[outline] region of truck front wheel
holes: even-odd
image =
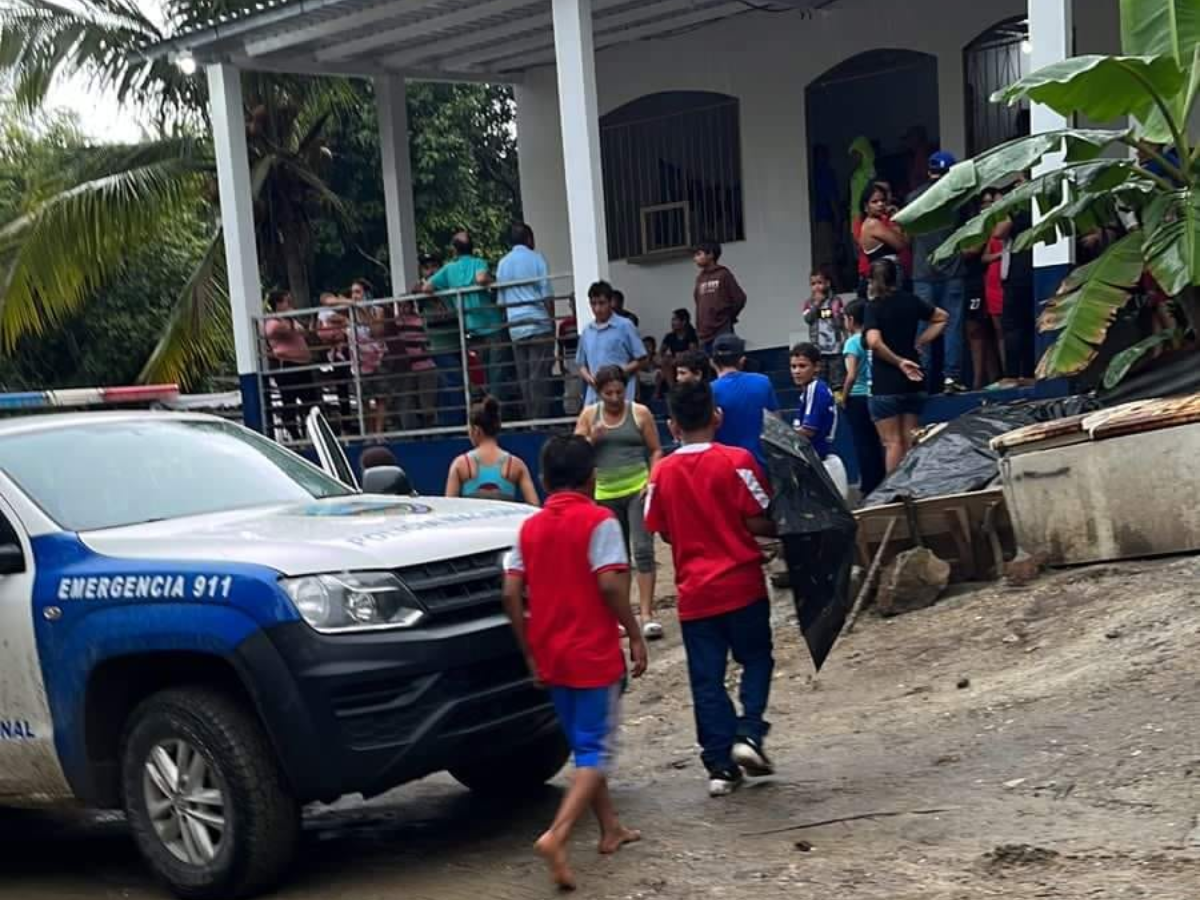
[[[565,766],[570,754],[570,749],[562,732],[557,728],[532,742],[523,743],[501,754],[489,756],[450,768],[449,774],[477,794],[497,796],[519,795],[541,786],[555,776]]]
[[[166,690],[145,700],[131,716],[123,740],[122,783],[125,810],[136,842],[157,875],[180,897],[195,900],[245,897],[270,888],[282,877],[294,855],[300,827],[300,808],[287,789],[273,749],[256,719],[241,704],[218,692],[198,687]]]

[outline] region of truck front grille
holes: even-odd
[[[489,551],[472,555],[431,562],[398,570],[396,574],[433,618],[440,622],[455,619],[473,619],[500,612],[503,571],[501,562],[504,551]]]

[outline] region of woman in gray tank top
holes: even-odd
[[[595,500],[614,513],[621,525],[636,572],[644,637],[654,640],[662,637],[662,626],[653,619],[653,601],[655,585],[655,564],[653,536],[646,532],[643,521],[643,505],[650,472],[662,455],[657,427],[649,408],[626,400],[626,375],[618,366],[608,366],[596,373],[596,390],[602,401],[584,409],[578,420],[576,433],[587,437],[595,446],[597,467]]]

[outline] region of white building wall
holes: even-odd
[[[930,53],[938,60],[940,131],[942,146],[961,156],[965,142],[962,48],[993,24],[1025,12],[1026,0],[992,0],[989,4],[948,0],[844,0],[825,14],[748,14],[668,40],[634,43],[601,51],[596,59],[600,115],[647,94],[675,90],[705,90],[727,94],[740,99],[742,168],[746,240],[726,245],[724,258],[750,296],[739,330],[752,347],[782,346],[797,327],[811,263],[804,95],[807,86],[833,66],[859,53],[882,48],[904,48]],[[554,71],[548,68],[530,71],[518,91],[518,129],[524,214],[536,233],[539,246],[555,272],[570,270],[570,253]],[[695,268],[689,259],[643,265],[613,261],[610,279],[627,294],[629,306],[640,315],[644,334],[662,335],[667,329],[672,308],[690,307]],[[1117,0],[1075,0],[1078,52],[1112,52],[1118,46]],[[904,96],[880,97],[879,102],[904,103]]]

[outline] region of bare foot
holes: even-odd
[[[535,843],[535,850],[547,863],[552,881],[562,891],[573,891],[576,887],[575,877],[570,867],[566,850],[562,843],[552,831],[548,831]]]
[[[614,830],[603,834],[599,843],[599,853],[606,855],[615,853],[625,845],[640,841],[642,836],[640,831],[627,828],[623,826],[619,826]]]

